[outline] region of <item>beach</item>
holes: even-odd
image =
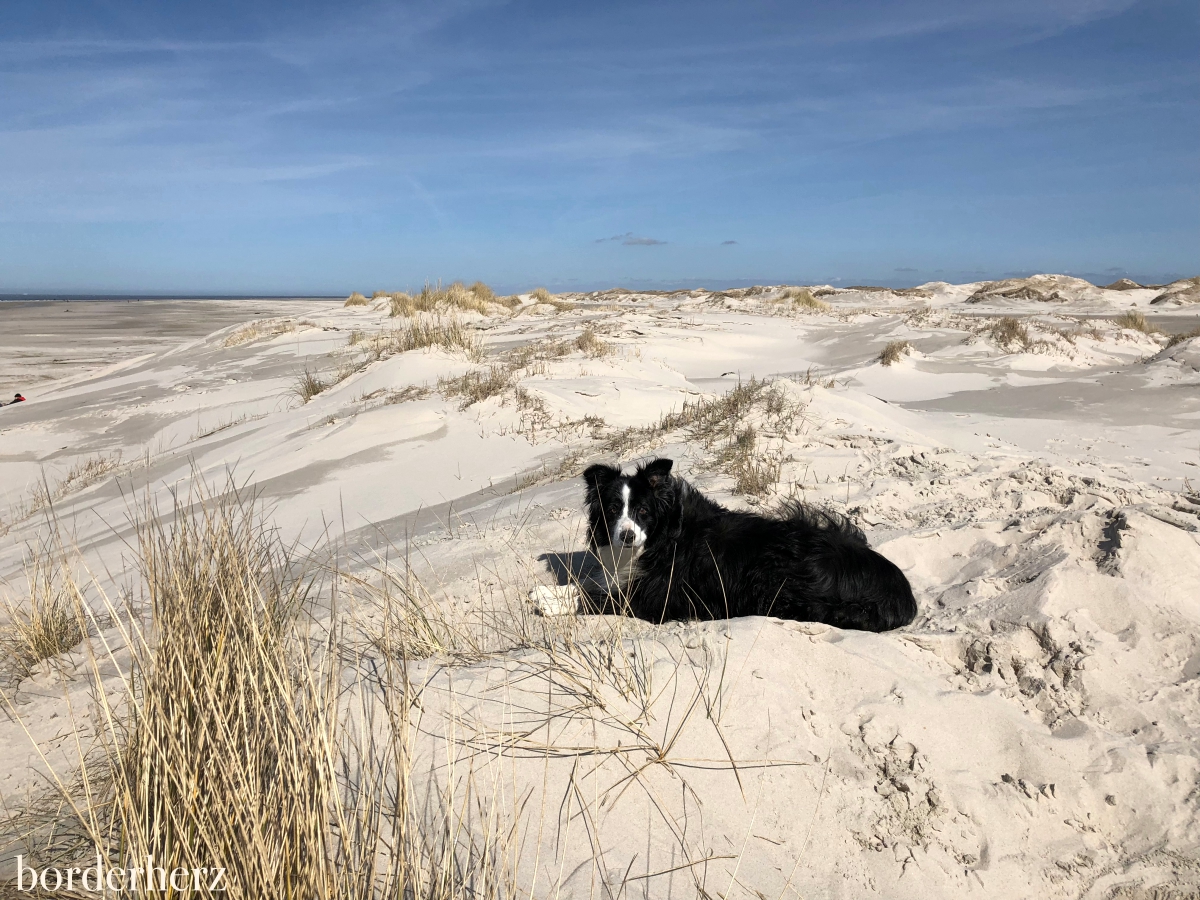
[[[360,733],[379,732],[392,695],[364,672],[402,667],[411,782],[427,804],[413,815],[433,829],[456,809],[458,850],[487,847],[505,881],[530,896],[1169,898],[1200,895],[1200,336],[1200,306],[1184,286],[1108,290],[1060,275],[1012,283],[934,284],[903,290],[771,286],[725,290],[595,292],[461,301],[452,291],[423,310],[383,293],[358,306],[305,299],[26,304],[4,309],[0,397],[21,390],[28,402],[0,410],[0,586],[10,619],[29,602],[29,566],[48,555],[72,571],[95,614],[87,641],[55,657],[0,672],[10,714],[0,725],[0,799],[14,817],[45,794],[47,770],[67,780],[96,734],[94,691],[120,693],[135,648],[128,623],[146,608],[138,525],[156,515],[169,526],[191,504],[239,490],[294,557],[321,561],[309,628],[337,636],[347,670],[338,710]],[[719,503],[769,513],[787,498],[845,514],[908,576],[920,608],[914,624],[879,635],[764,617],[660,625],[608,616],[539,616],[529,591],[566,583],[587,546],[581,470],[594,461],[628,464],[658,457]],[[703,429],[681,410],[727,410]]]

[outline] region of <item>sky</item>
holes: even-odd
[[[418,288],[426,282],[481,279],[503,291],[801,283],[913,285],[932,280],[961,282],[1046,271],[1157,283],[1200,273],[1200,8],[1194,0],[969,0],[582,2],[451,0],[432,2],[58,2],[7,0],[0,7],[0,293],[334,294]]]

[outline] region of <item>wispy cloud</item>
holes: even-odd
[[[1135,273],[1178,268],[1195,257],[1194,158],[1187,150],[1200,84],[1189,12],[1119,0],[1000,0],[864,0],[858,5],[773,2],[547,5],[536,13],[510,0],[351,0],[335,7],[270,0],[226,7],[220,17],[189,4],[84,4],[67,22],[33,0],[14,0],[30,14],[4,19],[0,50],[0,271],[46,234],[83,234],[58,224],[97,223],[115,259],[152,259],[155,253],[127,236],[139,228],[200,269],[227,272],[222,252],[177,238],[199,222],[240,250],[276,240],[291,248],[262,261],[262,273],[292,272],[296,245],[322,248],[305,257],[316,268],[342,258],[348,270],[392,271],[405,253],[434,278],[467,259],[475,277],[521,283],[535,270],[545,279],[668,279],[704,269],[720,280],[777,281],[800,268],[917,280],[900,260],[917,257],[956,273],[984,261],[989,274],[1036,263],[1096,272],[1120,259]],[[28,253],[52,283],[62,256],[85,257],[90,243],[64,239]],[[587,244],[660,248],[668,240],[630,231],[593,241],[591,236],[639,220],[670,238],[671,251],[602,250]],[[1032,225],[1014,212],[1032,197],[1054,210]],[[1107,210],[1138,210],[1119,234]]]
[[[632,231],[621,235],[617,235],[607,238],[597,239],[594,243],[618,243],[624,246],[647,246],[662,245],[668,242],[653,238],[635,235]]]
[[[1004,0],[986,3],[965,3],[960,0],[876,0],[858,5],[850,16],[837,7],[815,7],[816,19],[806,33],[813,42],[860,43],[985,28],[996,32],[1005,27],[1019,31],[1026,40],[1037,40],[1064,30],[1118,14],[1134,5],[1137,0],[1059,0],[1051,4],[1040,0]],[[1009,41],[1013,36],[1005,35],[998,40]]]

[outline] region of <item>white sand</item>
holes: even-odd
[[[527,341],[577,337],[587,320],[617,352],[593,359],[576,350],[522,372],[523,401],[510,391],[468,407],[436,393],[437,378],[481,368],[459,353],[417,350],[372,364],[303,404],[289,393],[302,367],[330,373],[356,356],[348,336],[395,326],[378,311],[314,304],[270,310],[310,324],[227,348],[234,327],[27,392],[30,402],[0,413],[0,576],[20,601],[22,553],[46,531],[46,512],[13,521],[36,479],[54,486],[82,459],[120,453],[119,470],[56,501],[53,515],[107,591],[129,582],[130,493],[220,481],[228,469],[256,487],[286,539],[313,545],[335,538],[349,567],[406,555],[437,602],[467,619],[485,609],[518,611],[528,588],[556,582],[545,557],[583,549],[580,465],[601,457],[599,442],[754,376],[776,378],[803,412],[790,429],[774,434],[759,421],[760,447],[784,460],[778,491],[849,512],[911,579],[922,611],[913,626],[881,636],[762,618],[657,627],[601,619],[580,623],[585,635],[623,628],[621,660],[580,674],[595,696],[548,690],[542,651],[524,648],[465,666],[434,660],[413,665],[423,689],[422,776],[445,784],[449,757],[490,786],[504,816],[523,803],[512,851],[520,881],[537,896],[606,896],[601,883],[635,897],[694,896],[698,882],[714,897],[1200,897],[1200,510],[1200,338],[1177,344],[1095,319],[1137,307],[1154,323],[1161,291],[1107,291],[1056,277],[1045,283],[1069,299],[978,298],[981,285],[931,285],[916,293],[823,292],[831,313],[796,312],[770,289],[744,294],[606,295],[571,312],[471,317],[492,353]],[[87,708],[81,651],[5,688],[34,738],[59,767],[70,757],[68,700]],[[744,504],[705,448],[678,430],[626,456],[669,455],[694,483],[727,503]],[[37,759],[21,724],[0,721],[0,797],[18,807],[39,784]],[[1001,314],[1025,317],[1029,341],[1003,346],[985,329]],[[886,368],[875,357],[888,341],[909,340],[914,351]],[[1173,316],[1200,309],[1169,303]]]

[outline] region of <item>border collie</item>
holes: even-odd
[[[767,615],[877,632],[904,626],[915,618],[918,608],[908,581],[899,568],[872,549],[860,530],[841,516],[797,503],[789,503],[774,517],[727,509],[704,496],[685,480],[671,475],[673,460],[660,458],[639,466],[633,475],[623,475],[618,467],[596,464],[584,471],[591,551],[599,557],[632,558],[629,581],[609,590],[598,604],[603,611],[621,612],[652,621]]]

